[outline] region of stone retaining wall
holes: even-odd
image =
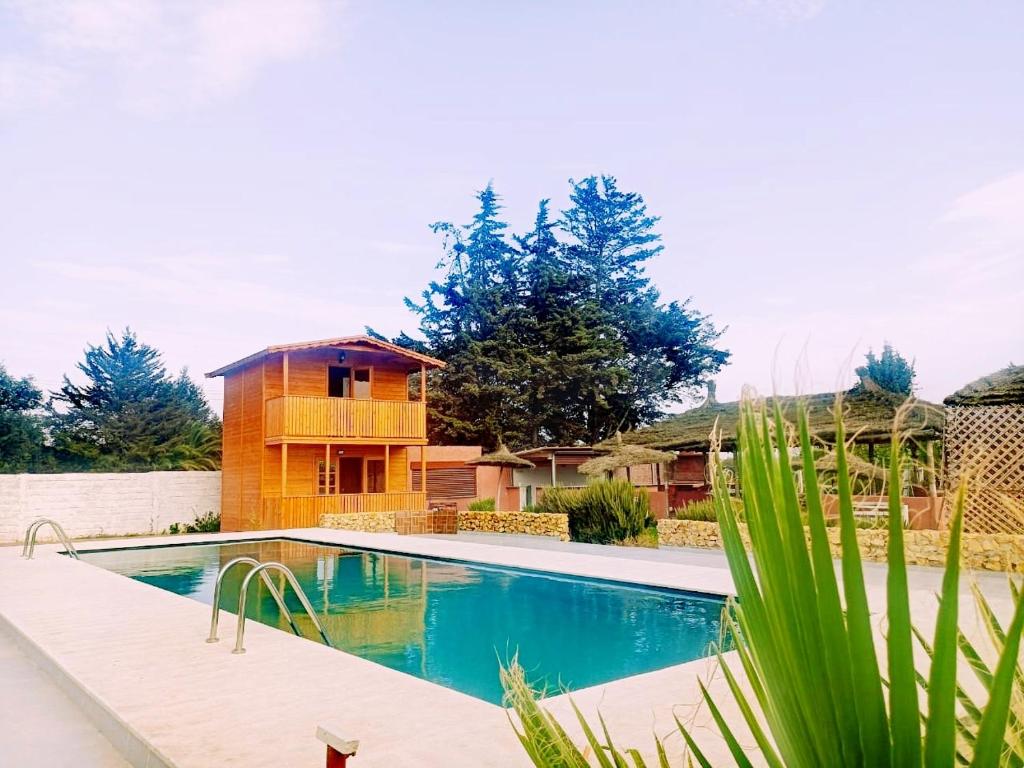
[[[396,528],[396,512],[381,512],[379,513],[358,513],[326,514],[321,516],[320,527],[355,531],[379,533],[394,533]]]
[[[106,535],[156,534],[166,531],[172,523],[190,523],[197,517],[212,512],[219,512],[221,504],[221,473],[217,471],[161,471],[140,473],[76,473],[0,475],[0,543],[20,540],[31,521],[39,517],[50,517],[60,523],[71,537]],[[40,541],[54,540],[48,527],[40,530]]]
[[[980,570],[1024,572],[1024,535],[964,533],[962,542],[963,564],[966,568]],[[666,546],[680,546],[706,548],[721,548],[718,524],[699,521],[664,519],[658,521],[659,544]],[[904,534],[907,563],[913,565],[943,566],[949,539],[948,531],[926,530],[905,530]],[[887,558],[888,532],[884,529],[857,529],[860,552],[865,561],[885,562]],[[839,557],[839,528],[829,528],[827,531],[834,557]],[[748,547],[749,543],[745,528],[741,526],[741,532]]]
[[[539,535],[555,537],[563,541],[569,541],[568,516],[563,514],[506,511],[496,512],[474,511],[459,511],[458,516],[458,531]]]

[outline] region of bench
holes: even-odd
[[[855,501],[853,503],[853,514],[855,518],[869,518],[875,520],[888,517],[888,502],[884,500],[878,501]],[[907,504],[901,504],[901,513],[902,519],[905,525],[909,522],[909,508]]]

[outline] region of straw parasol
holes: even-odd
[[[500,509],[502,478],[504,468],[510,468],[531,469],[535,468],[535,463],[518,456],[509,451],[502,441],[500,442],[498,448],[494,451],[466,461],[466,465],[477,466],[490,466],[499,467],[499,471],[495,499],[495,510]]]
[[[589,460],[583,463],[578,467],[578,471],[583,474],[597,476],[612,472],[616,469],[626,468],[628,477],[630,467],[634,466],[651,464],[658,465],[670,463],[676,460],[676,453],[658,450],[639,445],[623,443],[621,433],[617,432],[614,443],[607,454]]]

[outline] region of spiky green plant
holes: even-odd
[[[796,434],[803,458],[804,500],[802,504],[790,466],[786,424],[779,406],[771,413],[747,401],[741,409],[739,445],[744,514],[750,535],[753,566],[744,548],[735,511],[729,501],[720,463],[716,468],[715,502],[725,550],[737,593],[725,616],[746,682],[745,688],[728,658],[717,648],[719,666],[763,762],[772,768],[911,766],[1020,766],[1022,677],[1018,660],[1024,619],[1024,601],[1014,588],[1015,613],[1005,632],[980,600],[999,660],[991,670],[958,629],[959,562],[964,493],[957,495],[934,635],[926,647],[932,659],[927,676],[916,671],[899,494],[899,462],[892,462],[889,488],[886,665],[881,665],[876,651],[854,518],[840,401],[837,405],[837,476],[843,580],[837,580],[829,544],[805,411],[798,409]],[[518,716],[516,730],[535,766],[574,768],[594,763],[603,766],[645,765],[636,751],[616,749],[602,721],[602,741],[575,709],[588,744],[583,750],[573,744],[557,721],[537,704],[516,664],[502,673],[510,704]],[[752,763],[715,700],[701,684],[702,695],[737,767]],[[978,705],[958,685],[958,649],[987,689],[986,703]],[[676,721],[695,761],[704,768],[712,765],[688,729]],[[670,766],[664,746],[656,739],[659,766]],[[898,435],[893,436],[893,456],[899,455]],[[918,685],[923,688],[927,705],[919,698]]]
[[[547,489],[537,506],[537,511],[567,514],[572,541],[598,543],[615,543],[641,536],[646,529],[653,524],[648,495],[643,489],[638,489],[626,480],[599,480],[583,488],[553,488]]]

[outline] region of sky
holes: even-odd
[[[1024,3],[761,0],[503,3],[286,0],[0,0],[0,363],[52,390],[107,330],[128,327],[160,350],[172,371],[187,366],[193,377],[271,344],[360,333],[366,325],[390,335],[417,327],[402,298],[419,294],[433,274],[441,249],[430,222],[470,220],[476,191],[493,181],[513,231],[527,230],[541,197],[564,209],[570,180],[607,172],[648,201],[666,248],[648,267],[665,300],[686,299],[723,329],[732,362],[717,378],[719,400],[734,399],[746,383],[763,392],[825,391],[849,386],[866,350],[888,341],[916,364],[920,397],[936,401],[977,377],[1024,358]],[[202,381],[214,407],[223,404],[220,379]]]

